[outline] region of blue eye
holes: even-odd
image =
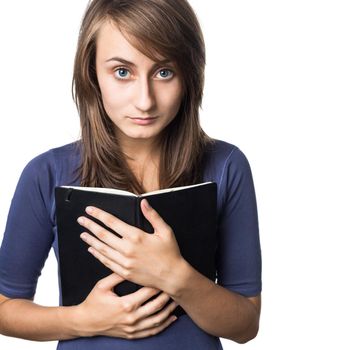
[[[170,72],[173,76],[173,72],[171,70],[167,69],[162,69],[161,71],[160,69],[160,74],[163,72],[167,72],[168,73],[168,71],[170,75]],[[165,76],[161,75],[163,78],[167,78],[168,76],[168,74],[165,74],[163,75]]]
[[[120,79],[125,78],[125,75],[121,74],[124,72],[128,72],[128,70],[124,68],[120,68],[118,69],[114,72],[119,72]]]

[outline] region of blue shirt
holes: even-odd
[[[79,180],[74,178],[73,173],[80,163],[79,151],[75,142],[48,151],[37,156],[28,163],[22,172],[11,203],[0,253],[0,293],[10,298],[34,299],[38,279],[52,246],[58,261],[58,245],[55,212],[54,187],[62,185],[79,185]],[[219,244],[218,249],[217,284],[248,297],[261,294],[261,256],[256,199],[251,169],[247,159],[240,149],[236,146],[221,140],[215,140],[215,145],[207,155],[203,181],[215,181],[218,186],[218,196],[217,200],[219,224],[218,228]],[[195,349],[200,350],[222,349],[220,339],[205,332],[194,323],[188,315],[183,315],[162,332],[154,336],[140,339],[130,340],[120,338],[100,336],[59,341],[57,350],[99,350],[137,350],[141,349],[152,350],[164,349],[171,350]],[[58,305],[62,305],[61,296]]]

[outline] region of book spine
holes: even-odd
[[[141,210],[140,206],[141,198],[142,197],[138,196],[135,199],[135,226],[142,229],[142,224],[143,226],[142,219]]]

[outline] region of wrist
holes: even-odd
[[[192,266],[183,258],[175,265],[175,266],[170,272],[169,276],[166,280],[166,286],[165,290],[163,289],[170,297],[176,301],[180,299],[189,284],[189,282],[193,275],[194,270]]]
[[[89,337],[93,335],[89,333],[86,327],[86,319],[83,314],[80,304],[73,306],[63,306],[59,308],[60,314],[60,318],[63,324],[67,329],[70,335],[75,338],[82,337]]]

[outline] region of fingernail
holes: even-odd
[[[79,217],[77,220],[77,221],[79,224],[83,224],[84,222],[84,221],[83,217]]]
[[[173,323],[176,319],[177,321],[177,317],[175,316],[173,316],[171,320]]]
[[[89,215],[90,214],[93,212],[93,207],[89,207],[91,206],[87,207],[86,206],[86,211]]]
[[[148,201],[145,199],[144,198],[143,203],[146,209],[149,209],[147,210],[151,209],[151,206],[150,206]]]
[[[83,233],[80,235],[81,239],[86,240],[87,236],[87,234],[85,233]]]

